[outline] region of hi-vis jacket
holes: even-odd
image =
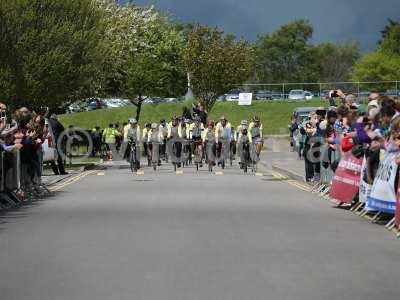
[[[247,135],[250,143],[252,142],[252,139],[250,134],[249,133],[248,126],[243,125],[239,125],[237,128],[237,129],[236,133],[237,137],[236,141],[239,143],[241,139],[242,135],[242,131],[243,129],[247,129],[248,131]]]
[[[202,139],[202,134],[204,130],[204,126],[203,123],[200,123],[197,127],[195,123],[193,123],[188,126],[187,127],[187,137],[189,137],[189,139]]]
[[[113,128],[105,128],[103,132],[103,138],[105,142],[105,143],[110,144],[115,144],[116,140],[116,137],[120,135],[119,131],[117,129]]]
[[[124,141],[128,141],[128,134],[130,129],[133,129],[130,124],[126,124],[128,125],[124,126],[123,130],[124,136],[123,135]],[[140,127],[138,124],[136,127],[136,134],[137,142],[140,142],[141,138],[140,132],[141,133]]]
[[[147,136],[148,136],[147,142],[152,143],[161,143],[163,140],[163,135],[162,131],[159,126],[159,128],[158,129],[154,129],[156,130],[151,129],[147,132]]]
[[[233,138],[232,137],[232,127],[230,123],[228,121],[224,128],[220,122],[218,123],[217,124],[215,129],[216,133],[216,138],[218,143],[221,139],[226,140],[230,142]]]
[[[260,137],[261,139],[263,136],[263,132],[262,134],[263,128],[263,126],[261,122],[260,125],[257,130],[253,130],[258,127],[255,127],[255,122],[251,122],[248,129],[248,134],[252,136],[252,138]]]
[[[176,126],[172,126],[172,123],[169,127],[168,125],[168,138],[182,138],[182,128],[181,124],[180,124]]]
[[[215,127],[211,132],[207,127],[203,132],[202,137],[203,142],[208,141],[217,141],[217,136]]]

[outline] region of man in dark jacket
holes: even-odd
[[[198,106],[193,105],[193,111],[201,120],[201,121],[205,127],[207,124],[207,113],[204,109],[204,107],[200,104],[196,105]]]
[[[65,129],[63,125],[59,122],[56,115],[52,114],[48,120],[50,129],[54,138],[54,141],[56,145],[57,154],[57,164],[53,161],[51,162],[51,166],[55,175],[64,175],[68,174],[65,170],[64,166],[63,157],[63,153],[64,153],[65,156],[65,151],[63,152],[62,148],[62,143],[61,139],[59,142],[60,135],[61,136]]]

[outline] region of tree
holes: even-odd
[[[392,81],[400,79],[400,24],[391,21],[389,25],[385,27],[383,38],[377,50],[362,57],[355,65],[353,75],[353,79],[359,81]]]
[[[352,42],[342,44],[324,43],[319,45],[314,48],[315,54],[315,61],[318,65],[319,72],[319,81],[324,82],[341,82],[346,81],[350,79],[353,66],[360,56],[360,51],[357,43]]]
[[[223,31],[198,25],[189,33],[188,39],[188,43],[184,51],[184,62],[187,70],[190,74],[192,88],[195,95],[203,105],[207,111],[211,110],[218,96],[225,94],[237,84],[240,84],[247,80],[253,73],[253,50],[247,42],[242,40],[236,41],[234,35],[224,35]]]
[[[281,27],[276,31],[271,34],[267,34],[259,36],[256,45],[256,72],[258,80],[264,82],[302,82],[316,79],[317,75],[314,69],[315,65],[312,49],[309,41],[313,33],[313,27],[307,20],[296,20]]]
[[[381,50],[390,55],[400,55],[400,23],[397,24],[392,26],[389,31],[388,31],[384,40],[382,41],[381,46]]]
[[[35,108],[45,105],[55,109],[66,102],[92,94],[100,84],[97,80],[103,55],[101,46],[102,34],[101,21],[102,15],[91,0],[72,1],[58,0],[9,0],[0,2],[0,64],[1,96],[14,106],[26,105]]]
[[[140,48],[131,54],[128,60],[126,78],[124,85],[125,94],[132,99],[137,99],[133,102],[137,107],[137,113],[136,117],[139,121],[142,104],[144,100],[143,96],[179,96],[184,94],[186,86],[186,77],[182,61],[181,53],[183,46],[183,37],[180,32],[176,31],[172,25],[165,19],[158,19],[157,25],[145,33],[151,46]]]
[[[183,94],[186,86],[186,77],[183,66],[181,52],[184,45],[184,40],[182,34],[168,19],[157,12],[151,7],[139,7],[132,4],[121,6],[110,0],[98,0],[106,16],[105,22],[106,26],[105,42],[108,46],[108,58],[104,66],[105,82],[103,93],[109,95],[116,95],[128,97],[137,108],[137,119],[139,119],[144,96],[175,96]]]
[[[400,25],[400,23],[389,18],[388,20],[388,24],[385,27],[381,32],[381,40],[379,40],[378,45],[382,44],[383,41],[388,37],[389,33],[392,29],[394,27]]]
[[[354,81],[385,81],[400,80],[400,56],[392,55],[388,55],[381,51],[377,51],[366,55],[361,58],[356,64],[354,68],[353,77]]]

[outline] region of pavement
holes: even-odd
[[[299,159],[297,153],[291,152],[289,140],[282,138],[278,139],[274,138],[267,139],[265,144],[267,150],[263,152],[261,162],[264,166],[264,167],[272,169],[290,178],[301,182],[305,181],[305,167],[303,159]]]
[[[262,176],[246,175],[236,167],[210,174],[205,168],[199,174],[192,168],[186,168],[180,173],[174,173],[170,165],[164,165],[156,172],[145,167],[142,174],[132,174],[129,169],[111,168],[99,171],[85,171],[58,189],[55,196],[0,217],[0,300],[80,300],[87,299],[106,300],[150,299],[192,300],[216,299],[220,300],[297,299],[303,300],[340,299],[397,299],[400,294],[400,244],[393,234],[347,211],[332,208],[331,204],[300,188],[300,184],[276,175],[272,168],[273,161],[284,160],[284,154],[272,154],[269,150],[262,155],[266,159],[260,171]]]

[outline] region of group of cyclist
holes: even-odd
[[[210,172],[217,165],[225,168],[226,163],[232,164],[238,154],[240,167],[246,171],[250,168],[255,171],[263,145],[263,126],[258,116],[253,116],[251,123],[243,119],[238,127],[233,127],[226,117],[222,115],[218,123],[210,120],[205,125],[199,116],[195,116],[192,120],[174,116],[168,124],[164,119],[157,123],[147,123],[142,131],[135,117],[130,119],[128,124],[124,128],[124,140],[129,142],[125,156],[131,164],[132,170],[140,169],[140,145],[143,144],[143,152],[148,161],[148,165],[156,168],[161,165],[162,159],[166,162],[171,161],[175,169],[191,164],[195,164],[197,169],[202,167],[203,163],[207,164]]]

